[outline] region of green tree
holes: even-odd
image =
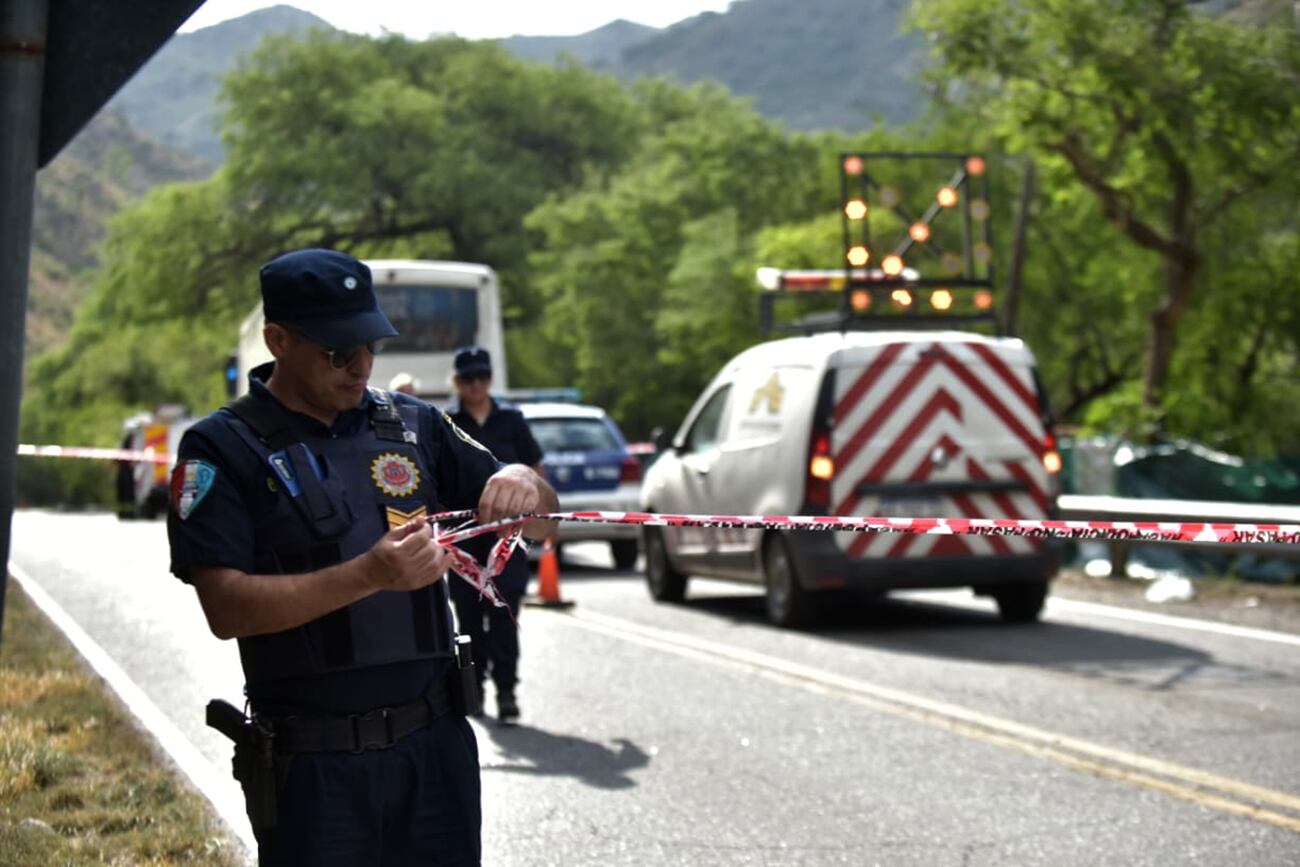
[[[556,197],[532,213],[526,225],[545,240],[531,260],[547,307],[546,329],[553,342],[572,355],[575,380],[586,398],[611,408],[633,435],[645,435],[653,425],[676,424],[697,392],[729,354],[756,338],[752,272],[742,273],[750,259],[750,238],[759,227],[808,216],[825,193],[817,182],[819,156],[810,138],[790,136],[718,87],[698,86],[685,90],[659,81],[639,84],[632,90],[644,115],[644,137],[637,153],[616,176],[596,179],[568,197]]]
[[[226,82],[224,136],[230,158],[226,166],[204,182],[161,187],[113,221],[95,282],[64,346],[30,364],[23,420],[24,439],[46,442],[115,445],[123,418],[162,402],[181,402],[202,413],[221,402],[221,361],[235,341],[237,325],[257,299],[256,269],[271,256],[298,246],[330,246],[368,257],[459,258],[491,264],[501,273],[508,317],[528,329],[543,312],[528,288],[527,256],[541,235],[524,229],[524,216],[547,198],[601,177],[631,158],[645,114],[617,81],[576,68],[524,64],[494,44],[445,39],[423,42],[316,33],[301,40],[270,39]],[[87,468],[34,466],[23,478],[47,496],[83,501],[103,479]],[[544,378],[545,370],[512,364],[516,376]]]
[[[1300,143],[1300,102],[1294,98],[1300,73],[1300,43],[1293,24],[1283,19],[1268,27],[1250,27],[1195,13],[1187,0],[1081,0],[917,0],[914,19],[931,37],[939,65],[935,75],[958,100],[977,108],[1006,149],[1035,154],[1050,175],[1067,176],[1087,193],[1127,246],[1144,251],[1156,273],[1156,292],[1139,294],[1146,321],[1140,407],[1149,419],[1167,428],[1178,399],[1165,386],[1177,367],[1180,327],[1195,299],[1207,293],[1207,266],[1215,253],[1248,256],[1216,247],[1217,236],[1242,213],[1275,201],[1279,190],[1295,191]],[[1294,232],[1293,217],[1278,215],[1287,230]],[[1129,252],[1118,252],[1110,261],[1130,261]],[[1145,267],[1128,278],[1146,279]]]

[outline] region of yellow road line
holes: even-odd
[[[1300,818],[1271,810],[1269,806],[1300,813],[1300,797],[1181,765],[1057,733],[893,688],[816,669],[769,655],[577,608],[554,616],[589,631],[715,665],[729,667],[823,696],[846,699],[865,707],[939,728],[962,736],[1011,749],[1097,775],[1162,792],[1176,798],[1300,833]]]

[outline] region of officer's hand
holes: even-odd
[[[433,541],[433,530],[426,521],[417,520],[393,529],[380,538],[363,557],[363,569],[368,585],[381,590],[413,590],[434,583],[442,577],[447,567],[447,551]]]
[[[484,488],[477,511],[478,522],[483,523],[537,511],[540,500],[536,474],[529,468],[521,464],[513,464],[505,467],[490,477]],[[502,536],[509,534],[510,528],[502,530]]]

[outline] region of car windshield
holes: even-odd
[[[621,445],[607,425],[599,418],[531,418],[529,422],[530,429],[544,453],[571,451],[600,451],[621,450]]]

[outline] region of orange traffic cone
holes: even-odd
[[[527,597],[524,603],[533,606],[557,608],[569,608],[575,603],[561,599],[559,585],[559,567],[558,556],[552,538],[546,538],[538,568],[538,591],[536,596]]]

